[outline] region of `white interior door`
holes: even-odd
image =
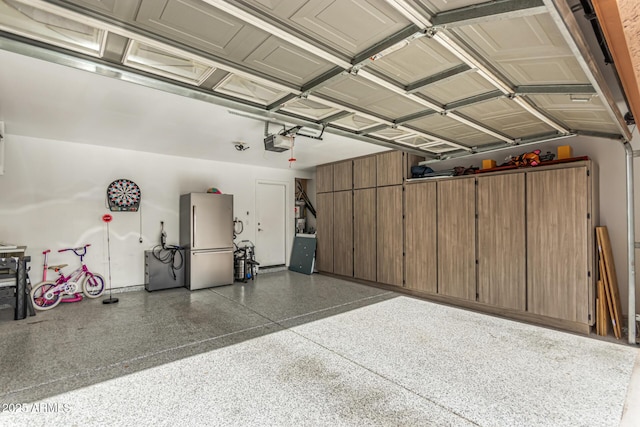
[[[260,263],[260,267],[279,265],[286,265],[286,185],[283,183],[264,183],[258,182],[256,194],[257,225],[256,236],[256,260]]]

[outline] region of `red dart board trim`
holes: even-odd
[[[125,179],[117,179],[110,184],[107,189],[107,198],[110,211],[131,212],[137,212],[139,209],[141,197],[141,191],[137,184],[131,180]]]

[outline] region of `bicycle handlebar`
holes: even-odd
[[[43,254],[47,254],[52,251],[49,249],[48,249],[43,252],[41,253]]]
[[[91,244],[87,244],[82,247],[73,248],[69,248],[58,250],[59,253],[67,251],[73,251],[76,255],[80,256],[80,254],[78,254],[78,251],[84,250],[86,254],[86,248],[90,246],[91,246]]]

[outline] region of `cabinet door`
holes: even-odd
[[[478,284],[479,302],[495,306],[526,311],[526,238],[525,215],[525,178],[523,173],[513,174],[479,177],[477,193],[478,209]]]
[[[376,186],[376,156],[374,155],[354,160],[353,165],[353,183],[354,189],[369,188]]]
[[[376,167],[377,171],[377,186],[399,185],[403,183],[403,153],[399,151],[392,151],[383,153],[377,155],[377,163]]]
[[[402,186],[377,187],[377,282],[399,286],[403,286],[403,231],[402,208]]]
[[[405,190],[405,283],[406,288],[432,293],[437,293],[437,215],[436,182],[423,182],[415,184],[406,185]]]
[[[333,193],[321,193],[316,195],[316,209],[317,217],[316,221],[317,233],[316,266],[318,271],[333,273],[334,268],[333,263],[333,218],[334,212]]]
[[[316,167],[316,192],[318,193],[333,192],[333,163],[328,165],[320,165]]]
[[[588,323],[589,297],[588,266],[588,201],[586,168],[569,168],[526,173],[527,190],[527,258],[528,310],[533,313],[583,323]]]
[[[372,281],[376,281],[377,276],[376,265],[376,188],[368,188],[354,191],[354,267],[354,277],[357,278]]]
[[[333,229],[334,235],[333,241],[334,245],[333,256],[334,273],[341,275],[353,277],[353,200],[351,191],[341,191],[339,192],[334,192],[334,225]]]
[[[333,191],[338,191],[351,190],[353,186],[353,179],[352,166],[353,164],[351,160],[340,162],[333,165]]]
[[[476,301],[476,270],[475,189],[475,178],[467,178],[438,182],[438,276],[438,293],[449,296]]]

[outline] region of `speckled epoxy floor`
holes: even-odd
[[[117,307],[104,307],[94,300],[64,306],[25,321],[0,320],[0,405],[22,404],[0,414],[0,425],[243,425],[483,425],[615,426],[620,423],[628,387],[630,396],[640,383],[640,373],[630,382],[637,349],[443,306],[331,278],[282,272],[260,276],[255,283],[192,292],[180,289],[156,293],[134,292],[123,294]],[[627,401],[627,414],[633,414],[635,403]],[[625,426],[636,422],[627,416]]]

